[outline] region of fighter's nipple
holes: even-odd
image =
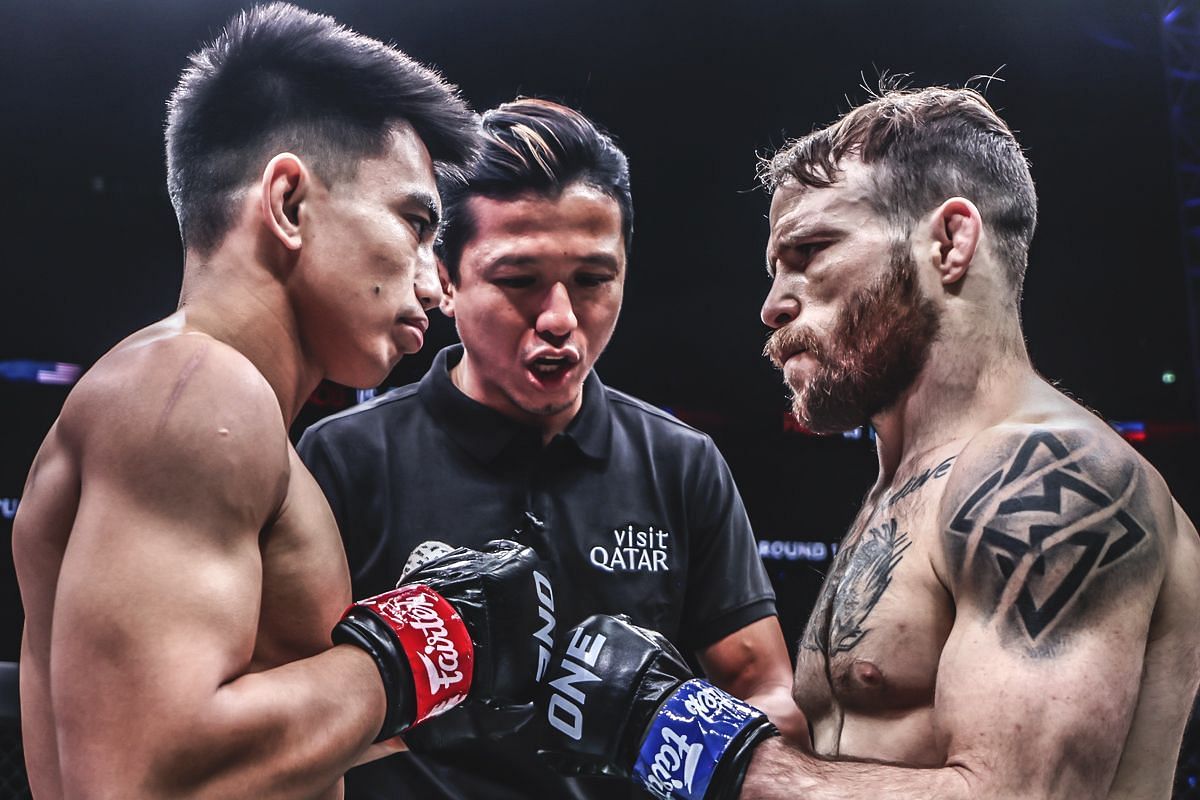
[[[866,689],[877,689],[883,685],[883,676],[881,670],[872,662],[860,659],[854,661],[850,669],[850,679],[853,684]]]

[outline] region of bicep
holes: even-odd
[[[1145,625],[1131,615],[1117,615],[1099,628],[1078,634],[1062,652],[1035,655],[1005,639],[1004,634],[986,620],[959,617],[943,651],[939,666],[935,705],[935,726],[944,743],[948,765],[965,766],[989,792],[985,796],[1064,797],[1104,797],[1117,767],[1137,702],[1145,640]]]
[[[178,663],[186,673],[200,666],[216,675],[247,659],[252,642],[262,581],[256,530],[233,530],[237,523],[218,513],[178,515],[161,508],[149,507],[109,481],[88,481],[61,569],[55,603],[55,659],[74,649],[93,651],[99,659],[119,664],[121,673],[162,661]],[[170,651],[180,648],[195,657],[183,659]]]
[[[1017,429],[972,443],[958,459],[943,502],[941,529],[944,546],[939,570],[954,599],[957,616],[939,663],[935,709],[937,731],[952,762],[967,765],[990,789],[1025,796],[1103,796],[1115,772],[1137,701],[1149,624],[1162,573],[1152,490],[1139,463],[1096,432]]]
[[[81,497],[57,583],[52,625],[51,692],[62,745],[76,753],[72,761],[88,771],[108,762],[148,753],[195,722],[219,686],[244,670],[253,652],[261,590],[260,529],[272,506],[273,475],[281,474],[277,460],[260,441],[228,442],[222,433],[215,445],[203,440],[209,431],[185,430],[153,437],[130,434],[111,441],[94,436],[81,466]]]

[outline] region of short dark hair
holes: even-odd
[[[451,84],[391,46],[346,29],[330,17],[311,13],[285,3],[272,3],[239,13],[213,42],[192,55],[169,101],[166,134],[168,189],[178,218],[185,247],[204,252],[217,246],[232,225],[232,192],[254,178],[273,154],[289,150],[306,159],[315,173],[327,183],[354,178],[361,159],[382,154],[397,122],[409,123],[442,169],[466,162],[477,143],[477,120]]]
[[[1011,288],[1019,295],[1027,264],[1029,245],[1036,227],[1037,199],[1027,159],[1011,130],[977,90],[935,87],[912,90],[884,87],[868,102],[853,109],[834,124],[788,143],[760,165],[760,179],[769,191],[790,180],[811,187],[828,187],[840,179],[842,160],[851,156],[876,166],[872,173],[875,190],[870,202],[907,237],[918,218],[954,195],[973,200],[996,239],[997,255],[1005,265]]]
[[[475,196],[504,200],[531,193],[557,197],[564,188],[581,181],[613,198],[619,207],[626,258],[630,254],[633,232],[633,211],[627,158],[610,136],[580,112],[549,100],[521,98],[486,112],[482,118],[483,137],[479,155],[459,175],[444,175],[440,181],[444,221],[436,252],[456,285],[459,278],[459,262],[464,246],[475,233],[475,224],[468,210],[468,201]]]

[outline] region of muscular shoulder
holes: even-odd
[[[1163,535],[1170,527],[1171,500],[1159,475],[1127,444],[1098,420],[1080,418],[1057,424],[1006,424],[986,429],[972,438],[956,459],[941,504],[939,520],[943,543],[940,572],[960,603],[974,604],[983,612],[996,617],[1010,634],[1035,647],[1051,646],[1080,619],[1094,619],[1111,605],[1135,596],[1151,604],[1163,573]]]
[[[85,476],[118,483],[163,502],[170,498],[182,502],[186,496],[209,492],[214,502],[225,496],[231,502],[257,508],[282,498],[289,476],[287,431],[276,396],[267,381],[245,357],[233,349],[203,334],[187,333],[123,345],[106,355],[80,382],[64,406],[59,424],[77,452]]]

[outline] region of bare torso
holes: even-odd
[[[55,732],[82,712],[68,685],[88,675],[88,649],[63,648],[79,621],[77,611],[63,612],[59,598],[81,592],[98,596],[98,608],[143,606],[138,613],[88,621],[99,689],[110,667],[138,659],[155,626],[173,626],[176,609],[122,574],[122,548],[138,548],[139,519],[120,517],[120,503],[107,486],[106,461],[119,453],[128,426],[144,426],[149,420],[169,425],[173,415],[202,413],[207,404],[214,408],[210,424],[199,426],[214,439],[230,436],[230,426],[243,421],[252,429],[234,431],[277,456],[268,460],[276,474],[245,475],[246,483],[259,494],[267,516],[257,535],[228,545],[246,550],[245,569],[236,575],[239,585],[224,591],[230,575],[216,571],[181,576],[181,581],[213,580],[199,591],[199,599],[225,614],[222,597],[246,596],[251,607],[232,609],[239,624],[229,626],[231,652],[220,668],[220,683],[310,657],[330,648],[329,632],[350,599],[348,572],[336,526],[322,494],[288,443],[282,417],[266,424],[248,417],[226,424],[219,397],[206,397],[202,380],[190,386],[190,376],[207,359],[235,363],[229,382],[255,381],[254,368],[227,347],[203,335],[162,323],[131,336],[100,360],[73,391],[33,463],[13,532],[15,558],[26,616],[21,661],[22,720],[25,749],[34,796],[47,800],[79,793],[64,776],[65,760],[75,756]],[[140,680],[132,679],[126,697],[93,705],[98,720],[139,703]],[[141,734],[133,714],[128,724],[112,720],[108,730],[136,740]],[[171,571],[171,559],[188,555],[171,552],[160,568]],[[318,796],[340,796],[340,785],[333,785]],[[226,464],[236,476],[240,463]],[[137,564],[145,554],[137,553],[129,563]]]
[[[981,469],[976,458],[968,475],[953,476],[967,441],[950,441],[903,464],[889,484],[874,488],[841,545],[799,647],[794,696],[813,727],[815,751],[822,755],[936,767],[954,762],[952,748],[962,743],[946,734],[959,723],[946,714],[989,713],[983,706],[948,701],[970,691],[986,695],[989,686],[1000,686],[985,663],[976,676],[955,676],[953,690],[939,671],[956,617],[955,587],[971,552],[979,570],[994,571],[995,631],[1021,662],[1054,670],[1058,656],[1070,657],[1078,639],[1113,619],[1145,632],[1135,637],[1145,645],[1134,710],[1107,798],[1164,800],[1170,796],[1175,759],[1200,674],[1200,541],[1155,471],[1101,421],[1056,393],[1025,418],[1005,422],[992,463]],[[1044,705],[1029,707],[1025,725],[1035,731],[1055,709],[1055,688],[1048,687]],[[1074,692],[1103,692],[1081,673]],[[946,497],[952,477],[971,490]],[[953,664],[965,661],[956,647]]]

